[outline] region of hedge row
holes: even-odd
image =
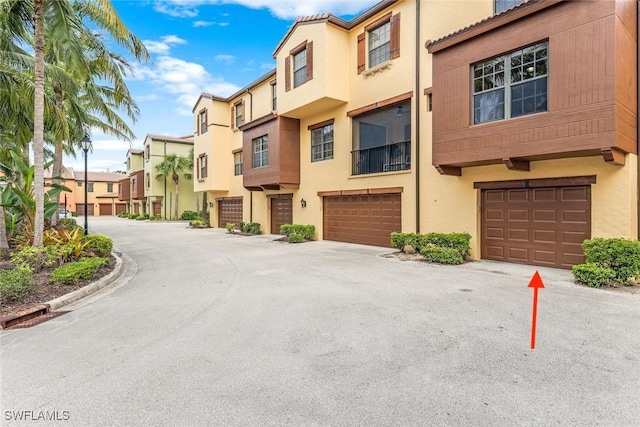
[[[436,246],[434,247],[448,248],[456,250],[460,255],[464,259],[470,255],[470,245],[471,235],[468,233],[429,233],[425,234],[413,233],[401,233],[393,232],[391,235],[391,243],[393,247],[403,251],[406,246],[411,246],[418,252],[422,253],[423,249]]]
[[[633,280],[640,277],[640,241],[617,238],[593,238],[584,241],[582,247],[585,257],[585,264],[573,265],[572,270],[575,279],[579,282],[592,287],[599,287],[613,283],[627,286]]]

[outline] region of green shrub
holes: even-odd
[[[420,252],[422,256],[424,256],[427,261],[439,263],[444,264],[450,264],[455,265],[462,264],[464,261],[463,257],[458,250],[452,248],[433,246],[429,246],[431,247],[422,248]]]
[[[73,218],[60,218],[58,221],[58,228],[70,231],[74,230],[76,228],[82,228],[82,227],[78,225],[76,220]]]
[[[85,249],[91,252],[99,257],[107,257],[111,252],[113,248],[113,240],[110,238],[103,235],[95,234],[84,236],[83,240],[86,244]]]
[[[191,211],[184,211],[181,215],[181,219],[184,220],[202,220],[202,218],[197,212]]]
[[[241,232],[245,233],[260,234],[262,233],[261,229],[261,225],[258,223],[250,222],[252,223],[240,222],[239,224],[239,228]]]
[[[29,269],[37,272],[47,265],[48,255],[46,247],[42,246],[28,246],[20,249],[10,255],[11,261],[18,266],[22,266],[23,265],[29,267]]]
[[[72,217],[77,217],[78,215],[76,211],[72,211],[71,213]]]
[[[158,214],[158,215],[151,216],[149,219],[152,221],[157,221],[162,220],[162,215]]]
[[[280,233],[289,237],[294,233],[301,235],[304,239],[308,240],[312,239],[315,233],[315,225],[285,224],[283,224],[280,229]]]
[[[197,219],[189,221],[189,226],[195,228],[205,228],[208,226],[204,221],[199,219]]]
[[[99,268],[109,263],[109,258],[95,257],[93,258],[84,258],[80,260],[66,264],[53,270],[50,280],[51,283],[75,283],[81,279],[91,279]]]
[[[581,283],[591,287],[600,287],[612,283],[616,277],[616,272],[609,268],[600,266],[594,263],[587,263],[583,264],[575,265],[572,268],[573,275],[576,280]]]
[[[145,220],[146,219],[150,219],[150,215],[147,213],[145,214],[144,215]]]
[[[300,233],[293,231],[295,232],[291,232],[288,236],[288,239],[289,243],[301,243],[306,241],[305,237]]]
[[[639,276],[640,268],[640,242],[636,240],[630,240],[619,238],[594,238],[583,241],[582,247],[585,254],[585,259],[586,263],[593,263],[601,267],[609,268],[615,272],[614,282],[621,284],[628,284],[631,279]]]
[[[226,225],[226,229],[229,233],[233,233],[235,225],[234,223],[227,223]]]
[[[0,271],[0,302],[5,303],[18,300],[26,296],[34,287],[33,274],[30,268],[25,265],[23,265],[13,269]]]
[[[135,217],[135,219],[139,221],[144,220],[146,220],[147,219],[145,215],[142,214]]]
[[[47,246],[46,245],[47,255],[48,256],[46,265],[49,266],[57,265],[61,265],[74,259],[75,253],[75,249],[73,244],[69,243],[63,243],[55,245]]]
[[[419,250],[418,243],[418,238],[419,234],[413,233],[406,233],[392,232],[390,238],[391,236],[391,246],[403,252],[405,246],[410,245],[418,251]]]
[[[470,243],[471,235],[468,233],[426,233],[428,234],[419,235],[416,249],[419,250],[430,246],[434,246],[454,249],[459,252],[463,259],[470,255]]]

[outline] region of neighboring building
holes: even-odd
[[[428,135],[419,135],[418,119],[425,106],[425,98],[416,79],[419,63],[427,73],[423,41],[452,31],[473,19],[479,19],[492,13],[493,4],[489,1],[464,11],[454,2],[423,2],[393,0],[382,2],[350,21],[326,14],[298,19],[275,49],[276,69],[229,97],[223,98],[203,93],[194,107],[194,158],[197,174],[194,189],[211,199],[211,224],[222,227],[229,222],[259,222],[266,233],[278,233],[282,223],[314,224],[318,238],[383,246],[390,245],[389,234],[393,231],[416,231],[419,219],[417,207],[418,158],[417,141],[428,148],[430,139]]]
[[[120,173],[100,172],[87,172],[87,215],[94,216],[114,215],[121,212],[125,211],[126,205],[118,200],[118,193],[119,183],[125,175]],[[78,216],[84,216],[85,198],[85,173],[74,171],[74,199],[75,204],[71,210],[76,212]]]
[[[427,49],[433,56],[433,126],[432,167],[423,175],[423,230],[472,232],[473,257],[566,268],[583,261],[582,240],[592,237],[638,238],[637,75],[637,2],[627,0],[583,1],[530,0],[483,21],[432,42]]]
[[[192,174],[192,170],[185,170],[179,174],[178,201],[178,218],[175,218],[175,206],[176,200],[175,185],[171,177],[161,180],[156,179],[157,173],[156,167],[169,155],[174,154],[182,157],[191,158],[194,144],[192,136],[178,138],[159,135],[149,134],[145,137],[143,152],[143,171],[141,176],[139,169],[131,179],[131,195],[139,195],[141,184],[144,190],[144,204],[141,200],[142,213],[147,213],[151,215],[159,215],[166,219],[179,219],[184,211],[198,211],[199,205],[196,199],[193,181],[184,178],[184,172]]]
[[[144,171],[143,150],[135,149],[129,149],[127,152],[127,158],[125,163],[126,167],[126,178],[120,181],[118,199],[126,203],[127,206],[126,211],[131,213],[146,214],[146,200],[144,196]]]
[[[63,166],[63,170],[61,176],[63,180],[61,183],[71,191],[63,191],[58,196],[59,207],[64,208],[71,212],[75,211],[76,207],[75,199],[76,201],[76,191],[75,174],[73,168]],[[52,166],[44,170],[44,177],[47,183],[52,181]],[[44,191],[47,191],[46,186]]]

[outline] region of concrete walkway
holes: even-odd
[[[640,357],[640,295],[591,289],[573,285],[569,271],[540,269],[546,288],[539,293],[537,349],[530,350],[532,290],[526,287],[536,268],[484,262],[448,267],[381,257],[388,249],[321,241],[297,245],[274,242],[272,236],[240,237],[215,229],[191,230],[183,223],[142,222],[115,218],[91,218],[90,230],[112,236],[127,268],[115,284],[69,307],[74,311],[29,329],[0,332],[1,352],[0,364],[2,425],[26,425],[17,416],[55,415],[67,419],[38,425],[116,426],[411,425],[581,425],[640,426],[640,374],[638,368]]]

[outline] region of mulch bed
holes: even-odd
[[[111,255],[109,263],[101,267],[95,274],[93,278],[80,280],[74,284],[50,284],[49,279],[54,268],[45,268],[33,275],[34,281],[34,289],[24,298],[18,301],[0,305],[0,317],[4,317],[5,315],[12,314],[26,310],[36,305],[45,303],[56,298],[81,288],[92,283],[100,278],[105,276],[115,269],[116,261]],[[0,260],[0,270],[11,269],[16,268],[12,262],[5,260]]]

